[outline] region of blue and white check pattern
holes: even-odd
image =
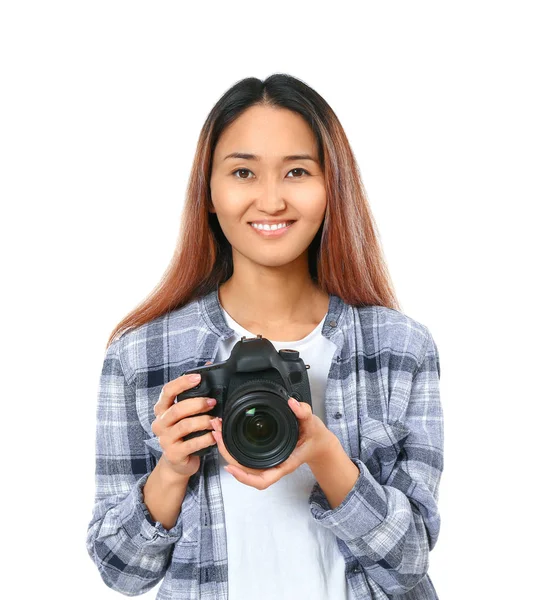
[[[443,416],[439,391],[440,364],[437,347],[427,327],[395,310],[379,306],[353,307],[332,294],[321,333],[337,345],[329,373],[325,399],[327,424],[361,472],[353,488],[338,507],[331,509],[319,484],[315,484],[309,500],[312,519],[333,532],[346,563],[346,577],[356,599],[437,600],[437,595],[428,574],[429,554],[437,542],[440,526],[438,494],[443,465]],[[169,531],[152,519],[143,501],[143,486],[163,452],[150,427],[155,417],[153,408],[164,384],[215,359],[218,342],[235,334],[225,323],[217,289],[180,308],[123,335],[110,345],[105,355],[97,396],[96,489],[93,513],[87,530],[86,547],[107,586],[126,595],[141,595],[163,579],[156,599],[221,600],[228,599],[225,519],[215,445],[201,460],[200,470],[190,478],[178,521]]]

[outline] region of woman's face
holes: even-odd
[[[233,248],[234,260],[237,252],[252,262],[266,266],[279,266],[291,263],[306,251],[323,221],[326,205],[324,174],[318,161],[316,140],[310,128],[301,116],[290,110],[271,107],[252,106],[240,115],[222,134],[215,148],[210,183],[213,206],[209,210],[216,213],[222,231]],[[295,221],[288,231],[277,237],[266,237],[257,233],[250,223],[265,220],[281,222]],[[227,157],[231,153],[251,154],[260,159]],[[283,158],[303,154],[314,158],[288,159]]]

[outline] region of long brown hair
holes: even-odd
[[[211,200],[209,183],[214,149],[222,132],[250,106],[259,105],[285,108],[301,115],[311,128],[316,138],[320,163],[324,172],[327,202],[324,220],[308,249],[309,275],[325,293],[337,295],[345,302],[354,306],[379,305],[400,310],[378,238],[377,228],[372,215],[355,158],[342,126],[333,110],[317,92],[300,80],[287,74],[276,73],[263,80],[251,77],[240,80],[221,97],[211,110],[201,130],[189,179],[181,218],[177,248],[159,283],[146,299],[127,315],[113,330],[106,347],[122,332],[139,327],[212,291],[233,274],[232,250],[219,225],[216,214],[208,211]]]

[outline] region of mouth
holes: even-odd
[[[285,227],[280,227],[273,229],[267,229],[258,227],[254,227],[253,223],[251,222],[248,223],[249,227],[256,233],[263,237],[267,238],[271,238],[280,237],[286,233],[293,225],[297,221],[287,221]]]

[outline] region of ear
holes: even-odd
[[[216,211],[211,198],[211,191],[208,187],[207,201],[208,205],[208,211],[211,213],[216,213]]]

